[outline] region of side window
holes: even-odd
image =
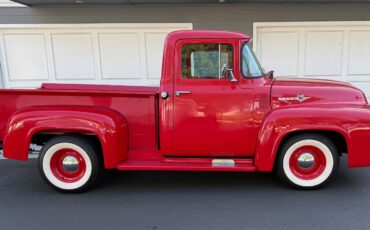
[[[225,78],[221,74],[222,69],[224,65],[231,67],[233,66],[233,52],[232,45],[226,44],[188,44],[183,46],[181,51],[182,55],[182,74],[183,78],[190,79],[220,79]]]

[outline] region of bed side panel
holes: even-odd
[[[156,107],[157,93],[133,93],[101,92],[50,90],[0,90],[0,140],[4,140],[7,121],[12,114],[18,110],[26,107],[35,106],[71,105],[78,106],[94,106],[110,108],[119,112],[124,115],[127,119],[129,127],[129,149],[157,149],[158,141],[156,126],[157,120]]]

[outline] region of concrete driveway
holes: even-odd
[[[340,172],[333,182],[321,190],[313,191],[298,191],[290,189],[283,185],[271,174],[216,173],[168,172],[122,172],[112,173],[106,176],[102,184],[87,193],[70,195],[57,193],[49,188],[42,180],[38,172],[36,159],[25,162],[18,162],[6,160],[0,160],[0,229],[125,229],[166,229],[170,230],[195,229],[282,229],[370,229],[370,168],[354,169],[346,169],[343,160]]]

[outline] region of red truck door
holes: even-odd
[[[203,39],[198,41],[191,40],[191,42],[185,40],[178,42],[176,46],[175,65],[176,66],[173,99],[173,142],[171,154],[177,156],[204,156],[208,157],[223,156],[247,156],[253,154],[255,140],[248,131],[252,124],[253,96],[253,88],[240,88],[238,82],[231,82],[229,78],[224,77],[220,73],[224,65],[234,69],[235,78],[239,80],[239,50],[238,41],[234,40],[207,40]]]

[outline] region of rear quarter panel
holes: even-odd
[[[76,106],[93,106],[107,108],[111,109],[120,113],[126,118],[129,125],[129,149],[157,149],[158,145],[157,125],[157,93],[153,92],[123,92],[112,90],[108,90],[102,91],[85,89],[81,90],[72,88],[72,89],[61,90],[57,89],[14,90],[0,90],[0,140],[3,141],[5,137],[6,128],[8,121],[12,114],[21,109],[33,106],[73,105]]]
[[[92,106],[57,106],[33,106],[24,108],[19,110],[12,115],[9,120],[4,141],[4,156],[10,159],[23,160],[28,160],[29,145],[33,136],[37,133],[74,133],[88,135],[94,135],[99,139],[105,168],[113,168],[119,162],[128,158],[128,124],[126,118],[118,112],[107,108]]]

